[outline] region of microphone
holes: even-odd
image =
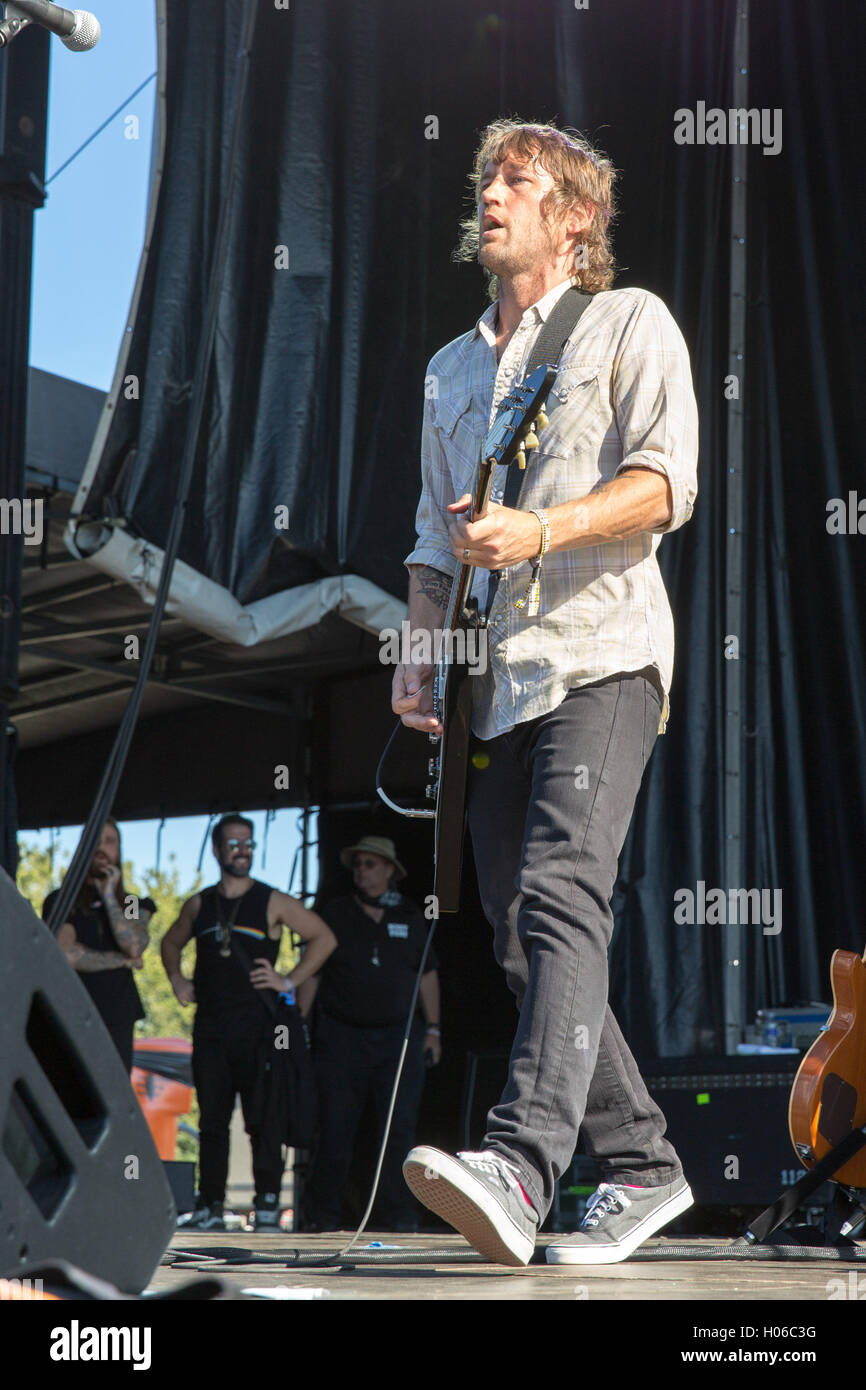
[[[34,22],[60,37],[65,46],[72,51],[85,51],[93,48],[101,36],[101,26],[95,15],[83,10],[70,11],[47,0],[10,0],[6,7],[7,23],[11,20],[20,19],[27,23]]]

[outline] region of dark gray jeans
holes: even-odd
[[[631,673],[570,691],[558,709],[481,745],[490,765],[473,771],[469,802],[469,819],[482,902],[494,932],[494,952],[518,1003],[519,1019],[504,1096],[490,1112],[484,1147],[500,1152],[518,1167],[522,1185],[543,1221],[552,1202],[555,1181],[570,1164],[580,1129],[587,1152],[600,1164],[604,1180],[651,1186],[667,1184],[683,1174],[677,1155],[665,1138],[665,1117],[651,1099],[609,1007],[607,954],[613,926],[610,904],[621,851],[644,769],[657,737],[662,697],[643,673]]]

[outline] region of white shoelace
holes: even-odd
[[[618,1187],[612,1184],[602,1183],[588,1202],[585,1216],[581,1224],[581,1229],[595,1228],[605,1215],[619,1213],[632,1204],[623,1187]]]
[[[519,1187],[516,1176],[519,1170],[515,1165],[511,1164],[501,1156],[492,1151],[470,1152],[464,1151],[457,1154],[458,1158],[469,1166],[492,1176],[496,1176],[503,1180],[508,1187],[515,1188]]]

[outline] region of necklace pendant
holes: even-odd
[[[376,946],[372,955],[371,960],[372,965],[376,966],[380,966],[380,962],[378,952],[378,947]]]

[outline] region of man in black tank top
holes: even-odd
[[[293,996],[296,987],[319,970],[336,945],[336,938],[321,918],[304,908],[296,899],[250,877],[254,845],[252,822],[238,813],[222,817],[212,832],[213,850],[220,868],[220,882],[188,899],[161,942],[162,960],[179,1003],[197,1005],[193,1034],[193,1073],[200,1109],[199,1199],[191,1223],[200,1229],[224,1229],[223,1212],[229,1153],[229,1127],[237,1093],[241,1097],[246,1127],[252,1141],[256,1229],[278,1229],[283,1157],[281,1140],[252,1110],[261,1067],[262,1043],[272,1032],[273,1016],[265,1000],[265,991]],[[289,975],[278,974],[275,967],[284,926],[308,943],[301,962]],[[192,981],[180,972],[181,952],[191,939],[196,942],[196,963]]]

